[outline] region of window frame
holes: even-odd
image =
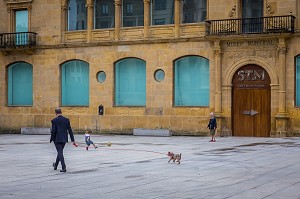
[[[9,64],[6,68],[6,90],[5,88],[6,96],[6,106],[9,107],[32,107],[34,103],[34,89],[33,74],[34,70],[33,69],[33,65],[29,63],[23,61],[20,61]],[[24,63],[31,66],[32,77],[31,75],[32,84],[31,87],[32,85],[31,92],[32,90],[31,97],[31,104],[11,104],[9,103],[10,91],[9,93],[10,88],[9,85],[10,87],[9,81],[13,81],[10,78],[11,74],[10,76],[9,72],[10,74],[9,70],[11,70],[9,68],[14,66],[14,65],[19,63]],[[14,97],[12,96],[11,96],[12,98]],[[12,87],[11,89],[13,89]]]
[[[82,60],[76,59],[71,59],[73,60],[69,60],[62,63],[59,68],[60,72],[60,106],[63,107],[89,107],[90,105],[90,64],[87,62]],[[63,103],[63,92],[64,90],[63,85],[65,80],[62,79],[66,76],[63,75],[63,67],[70,62],[75,62],[73,61],[78,61],[87,64],[87,68],[88,72],[87,77],[88,78],[87,83],[88,83],[87,88],[87,104],[73,104]],[[64,70],[66,70],[65,68]]]
[[[128,57],[121,59],[114,62],[114,89],[113,106],[116,107],[146,107],[147,99],[147,71],[146,73],[147,67],[147,62],[145,60],[135,57]],[[145,72],[145,89],[144,93],[145,97],[145,101],[143,105],[139,105],[117,104],[116,101],[117,93],[116,93],[118,88],[117,87],[117,64],[123,61],[128,59],[131,59],[143,61],[144,62]]]
[[[196,55],[187,55],[178,58],[173,61],[173,89],[172,106],[175,107],[199,107],[208,108],[210,105],[210,91],[211,87],[210,82],[210,60],[207,58],[202,56]],[[176,72],[175,70],[176,62],[182,59],[186,58],[189,57],[194,57],[203,58],[201,59],[207,60],[208,64],[208,71],[209,75],[208,84],[208,104],[206,105],[179,105],[175,104],[176,98],[175,100],[176,94],[176,86],[175,84],[176,80],[175,78]]]
[[[294,107],[295,107],[299,108],[300,106],[300,101],[298,105],[297,102],[297,98],[298,100],[297,93],[297,57],[299,60],[299,73],[300,71],[300,54],[299,54],[295,56],[294,59],[294,73],[295,71],[294,80]],[[299,102],[300,100],[300,86],[299,88]],[[299,84],[300,82],[300,73],[299,75]]]

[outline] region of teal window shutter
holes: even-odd
[[[142,60],[134,58],[128,58],[120,61],[116,63],[115,68],[115,106],[146,106],[146,62]]]
[[[299,106],[300,106],[300,55],[296,57],[296,89],[295,87],[296,93],[296,104],[294,105]]]
[[[209,63],[208,59],[196,56],[188,56],[175,61],[174,72],[174,106],[209,106],[209,93],[210,89],[209,78]]]
[[[85,62],[77,60],[73,60],[75,61],[71,61],[64,63],[61,67],[61,104],[64,106],[88,106],[89,104],[89,65]]]
[[[24,62],[18,62],[8,67],[8,100],[7,98],[8,105],[15,106],[28,106],[33,105],[33,69],[32,65],[29,64]]]

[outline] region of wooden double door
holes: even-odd
[[[271,121],[271,100],[270,79],[268,73],[264,69],[259,66],[255,65],[247,65],[240,68],[235,74],[233,80],[232,106],[233,130],[233,135],[236,136],[259,137],[270,137]]]

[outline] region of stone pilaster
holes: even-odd
[[[149,33],[150,19],[150,0],[144,0],[144,37],[147,38],[149,37]]]
[[[91,42],[92,38],[93,23],[94,19],[93,21],[94,9],[93,11],[94,4],[93,0],[87,0],[86,6],[87,10],[87,42]]]
[[[119,40],[120,38],[120,34],[121,18],[121,0],[115,0],[115,4],[114,2],[115,6],[115,40]]]
[[[218,126],[217,131],[220,136],[222,136],[222,122],[223,118],[222,109],[222,81],[221,66],[222,52],[219,41],[215,41],[214,44],[213,48],[215,63],[215,115],[217,120]]]
[[[221,108],[222,101],[221,97],[222,95],[221,86],[222,88],[222,83],[221,79],[222,79],[221,69],[221,65],[222,51],[220,47],[220,42],[215,40],[213,50],[214,51],[215,67],[215,112],[217,113],[221,113],[222,111],[222,106]]]
[[[68,5],[67,7],[67,2],[66,0],[62,0],[61,11],[61,42],[64,43],[65,41],[65,33],[67,29],[67,9]]]
[[[180,8],[181,0],[175,0],[175,4],[174,9],[175,9],[174,14],[175,12],[174,19],[175,35],[175,37],[179,37],[180,33]]]
[[[279,92],[278,96],[279,96],[278,112],[276,116],[275,115],[276,123],[276,135],[272,136],[278,137],[282,137],[286,136],[288,121],[289,117],[287,116],[286,107],[286,54],[287,50],[286,46],[286,42],[284,38],[279,38],[278,47],[277,45],[278,57],[278,62],[279,74],[278,72],[279,78]]]

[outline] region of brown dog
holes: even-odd
[[[175,154],[172,152],[168,152],[168,154],[166,155],[170,156],[170,158],[168,162],[169,163],[172,159],[175,164],[175,161],[179,163],[177,164],[180,164],[181,158],[181,153],[179,154]]]

